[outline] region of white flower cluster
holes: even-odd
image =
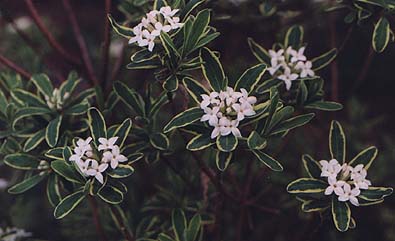
[[[160,35],[162,31],[166,33],[179,28],[184,24],[180,23],[180,18],[174,16],[180,10],[178,9],[173,10],[168,6],[162,7],[158,10],[153,10],[146,14],[146,17],[143,17],[141,21],[138,25],[133,28],[134,37],[130,38],[129,44],[136,43],[141,47],[148,46],[148,50],[152,51],[154,47],[156,38]]]
[[[251,116],[257,114],[254,110],[253,106],[257,101],[256,97],[248,95],[248,92],[243,88],[241,88],[239,93],[230,87],[226,87],[226,91],[212,92],[209,95],[201,94],[202,100],[200,104],[200,108],[203,109],[205,114],[201,118],[202,123],[208,121],[208,124],[214,128],[211,134],[211,138],[215,138],[219,135],[226,136],[232,133],[235,137],[241,137],[240,131],[238,128],[239,122],[243,120],[247,116]]]
[[[97,150],[93,148],[91,144],[92,138],[88,136],[87,140],[79,139],[76,144],[76,147],[73,149],[74,153],[69,159],[70,161],[74,161],[77,165],[80,170],[84,175],[89,176],[95,177],[99,182],[103,184],[103,172],[105,172],[110,164],[112,169],[116,169],[119,163],[126,162],[127,158],[120,153],[120,147],[115,144],[119,137],[113,137],[108,139],[104,138],[99,138],[100,145],[98,146]]]
[[[66,92],[62,97],[60,90],[57,88],[56,87],[53,91],[52,96],[49,96],[45,95],[45,99],[48,106],[51,109],[61,110],[63,106],[65,100],[66,100],[70,97],[70,93]]]
[[[334,193],[338,196],[338,200],[343,202],[350,201],[354,206],[359,206],[358,198],[356,197],[360,195],[361,189],[368,189],[372,182],[366,179],[367,174],[367,170],[365,169],[363,164],[358,164],[357,166],[353,167],[347,164],[340,165],[336,159],[333,159],[328,162],[324,160],[320,161],[321,167],[321,177],[327,177],[329,185],[325,191],[325,195],[330,195]]]
[[[4,229],[0,228],[0,240],[3,241],[16,241],[21,239],[22,238],[30,237],[31,235],[31,233],[24,231],[26,230],[15,228],[16,227],[10,228],[9,227]]]
[[[271,65],[268,69],[271,75],[276,77],[284,82],[288,91],[291,88],[292,82],[298,78],[312,77],[316,75],[312,69],[312,62],[307,60],[306,56],[304,55],[305,47],[302,47],[298,50],[293,49],[290,45],[286,50],[280,49],[277,51],[273,50],[269,50],[269,54],[271,58]]]

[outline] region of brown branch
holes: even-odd
[[[110,41],[110,30],[109,19],[108,21],[107,16],[110,12],[111,8],[111,0],[105,0],[105,5],[104,24],[104,41],[102,47],[102,63],[101,68],[102,66],[101,79],[102,83],[106,83],[105,82],[107,78],[108,70],[109,51]]]
[[[112,205],[110,207],[111,211],[116,219],[116,220],[120,227],[120,232],[121,230],[122,234],[127,241],[135,241],[135,239],[133,235],[131,234],[123,221],[123,219],[118,211],[119,210]]]
[[[35,23],[47,40],[48,42],[58,54],[65,58],[67,61],[76,65],[80,65],[81,63],[79,59],[73,56],[61,46],[61,44],[57,41],[44,24],[39,14],[32,1],[33,0],[25,0],[25,2],[27,6],[31,16],[33,19]]]
[[[334,101],[338,102],[339,98],[339,89],[338,91],[339,83],[338,68],[336,59],[331,63],[330,67],[331,73],[331,99]],[[329,18],[330,18],[329,28],[330,32],[330,42],[331,48],[335,48],[336,46],[336,19],[334,15],[330,14]]]
[[[106,241],[108,240],[103,229],[100,219],[98,211],[97,203],[95,199],[92,196],[88,195],[88,199],[90,206],[92,210],[93,220],[98,234],[101,241]]]
[[[69,0],[62,0],[64,8],[65,8],[66,15],[68,16],[74,35],[80,50],[82,56],[83,62],[90,80],[91,80],[93,85],[95,85],[99,86],[99,82],[94,72],[92,63],[90,59],[88,49],[85,42],[80,29],[77,19],[71,6]]]
[[[23,77],[29,80],[31,77],[31,73],[28,72],[21,67],[16,64],[2,55],[0,53],[0,63],[1,63],[7,67],[13,70],[19,74]]]
[[[366,78],[372,62],[375,54],[373,47],[370,45],[368,52],[362,67],[361,71],[358,76],[353,86],[352,92],[353,90],[353,93]]]

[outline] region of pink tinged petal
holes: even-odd
[[[85,173],[90,176],[95,176],[97,172],[95,169],[90,169],[85,172]]]
[[[251,104],[255,104],[257,102],[257,98],[255,96],[251,96],[247,98],[247,102]]]
[[[114,169],[118,166],[118,161],[116,160],[111,160],[111,168]]]
[[[357,198],[353,196],[351,196],[350,195],[349,200],[351,203],[352,204],[355,206],[359,206],[359,202]]]
[[[109,145],[112,146],[115,144],[118,139],[118,137],[111,137],[108,142],[109,142]]]
[[[345,195],[342,195],[338,197],[338,200],[344,202],[348,201],[349,199],[349,197]]]
[[[167,33],[168,32],[173,28],[169,25],[165,25],[162,30],[163,31]]]
[[[327,164],[328,166],[328,161],[324,160],[322,160],[318,162],[322,165],[320,166],[322,166],[326,168]]]
[[[351,186],[347,183],[345,183],[343,187],[344,192],[346,193],[350,193],[351,191]]]
[[[97,172],[97,175],[96,173],[95,177],[102,185],[104,183],[103,179],[103,175],[99,172]]]
[[[122,155],[118,155],[116,159],[117,159],[118,162],[126,162],[128,160],[126,156]]]
[[[102,163],[104,164],[100,164],[98,168],[98,170],[99,172],[103,172],[108,168],[108,164],[106,163]]]
[[[212,139],[216,138],[219,134],[220,130],[219,132],[219,127],[215,127],[212,132],[211,135],[211,139]]]
[[[242,121],[245,117],[245,116],[242,112],[238,112],[237,116],[237,120]]]
[[[69,161],[73,161],[77,162],[77,161],[81,160],[80,156],[75,154],[73,155],[69,158]]]
[[[352,196],[356,196],[360,195],[360,191],[357,187],[353,189],[352,188],[351,194]]]
[[[241,137],[241,134],[239,129],[235,127],[234,126],[231,130],[232,134],[236,137]]]
[[[209,120],[209,124],[210,126],[214,126],[218,123],[218,119],[216,115],[210,115]]]
[[[98,140],[100,144],[107,145],[108,144],[108,140],[106,138],[100,137]]]
[[[210,119],[210,115],[208,114],[206,114],[202,116],[200,120],[202,122],[204,122]]]
[[[149,51],[152,52],[154,47],[154,42],[150,42],[148,48]]]
[[[292,84],[290,80],[286,79],[285,81],[284,79],[284,82],[286,86],[286,90],[288,91],[292,88],[291,87]]]
[[[338,187],[334,188],[334,190],[335,194],[339,196],[344,195],[344,189],[343,191],[342,187]]]
[[[331,195],[332,194],[334,190],[333,186],[328,186],[325,191],[324,194],[327,195]]]

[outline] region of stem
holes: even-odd
[[[32,18],[37,26],[43,34],[49,43],[57,53],[63,57],[68,61],[76,65],[80,65],[81,63],[79,59],[73,56],[61,46],[61,44],[57,41],[44,24],[39,14],[32,1],[33,0],[25,0],[25,2]]]
[[[339,79],[338,76],[338,70],[337,61],[335,60],[331,63],[330,67],[331,71],[331,82],[332,86],[331,87],[331,99],[334,101],[338,102],[339,97],[338,92]],[[332,14],[328,17],[330,17],[330,26],[329,24],[330,32],[330,44],[332,48],[336,48],[336,28],[335,24],[336,24],[335,20],[336,20],[333,14]]]
[[[31,74],[10,60],[8,59],[4,56],[0,54],[0,63],[1,63],[7,67],[13,70],[19,74],[23,77],[29,80],[31,78]]]
[[[101,80],[104,84],[107,78],[108,68],[109,53],[110,39],[110,27],[109,22],[107,18],[107,16],[110,12],[111,8],[111,0],[105,0],[105,6],[104,25],[104,41],[102,47],[102,65]]]
[[[361,71],[356,80],[353,86],[353,87],[352,91],[354,92],[366,78],[371,64],[373,60],[374,55],[374,51],[371,45],[370,44],[369,50],[366,57],[365,56],[365,61],[363,64]]]
[[[128,229],[123,221],[122,214],[119,212],[120,208],[116,208],[115,206],[111,205],[110,208],[113,215],[120,228],[120,230],[122,233],[122,234],[127,241],[135,241],[135,239],[132,233],[130,233],[129,229]]]
[[[94,72],[92,63],[90,59],[87,46],[81,33],[80,27],[79,27],[77,19],[71,6],[69,0],[62,0],[64,8],[65,8],[66,14],[68,17],[76,40],[80,50],[85,68],[86,68],[89,79],[91,80],[93,85],[97,86],[101,85],[100,84]]]
[[[95,199],[92,196],[88,195],[88,200],[92,210],[93,220],[98,234],[100,238],[100,240],[105,241],[107,241],[108,240],[103,229],[102,225],[100,221],[100,217],[99,216],[97,203]]]

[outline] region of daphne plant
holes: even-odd
[[[242,74],[233,87],[228,86],[228,81],[218,57],[209,49],[203,48],[200,53],[203,73],[211,89],[207,90],[202,84],[191,78],[184,78],[183,83],[198,107],[193,107],[175,116],[164,128],[165,134],[177,128],[182,128],[193,133],[195,137],[191,139],[187,145],[187,150],[198,151],[213,146],[216,151],[216,165],[221,170],[225,170],[232,158],[232,152],[239,148],[248,150],[254,153],[257,158],[271,169],[277,171],[282,171],[282,165],[272,157],[262,151],[266,146],[269,138],[276,135],[283,136],[290,130],[307,123],[314,117],[313,113],[290,117],[295,109],[289,106],[284,107],[275,88],[269,90],[269,97],[260,96],[258,97],[251,95],[267,69],[265,64],[259,64],[248,69]]]
[[[126,156],[122,154],[123,145],[130,131],[132,124],[131,120],[127,119],[121,124],[113,127],[107,130],[106,124],[102,115],[95,107],[88,110],[88,122],[91,135],[85,139],[78,138],[74,145],[73,150],[69,147],[65,147],[61,156],[52,155],[57,160],[51,161],[51,167],[56,173],[69,182],[74,183],[75,187],[72,192],[63,198],[56,207],[54,212],[55,218],[63,218],[69,213],[83,200],[86,195],[97,196],[109,204],[118,204],[122,202],[124,195],[127,191],[126,187],[119,179],[125,178],[131,175],[134,171],[132,163],[142,158],[142,154],[136,153]],[[52,153],[57,152],[52,149]]]
[[[302,210],[305,212],[331,212],[334,224],[338,230],[343,232],[355,227],[356,221],[352,218],[350,204],[357,207],[362,206],[367,206],[382,203],[386,197],[392,194],[393,189],[385,187],[375,187],[367,178],[367,172],[379,152],[376,147],[372,146],[362,151],[348,162],[346,156],[346,138],[343,130],[340,124],[336,121],[332,121],[329,136],[329,147],[331,155],[330,160],[322,160],[318,162],[308,155],[304,155],[302,159],[309,178],[300,178],[290,183],[287,187],[288,192],[296,195],[297,199],[302,202]]]
[[[215,29],[209,26],[210,20],[210,11],[207,9],[201,11],[195,16],[190,15],[191,11],[203,2],[201,1],[191,1],[187,4],[178,2],[171,6],[167,6],[161,1],[157,1],[154,6],[154,10],[150,11],[146,16],[142,18],[140,23],[133,28],[128,28],[117,23],[110,15],[109,18],[114,30],[120,35],[129,39],[129,43],[135,43],[144,48],[131,56],[131,62],[128,66],[128,69],[157,69],[155,73],[156,79],[162,83],[165,90],[171,92],[178,90],[179,81],[190,74],[190,72],[200,67],[199,57],[197,55],[200,49],[205,46],[219,36]],[[181,5],[183,8],[178,9]]]
[[[259,62],[264,63],[268,66],[268,73],[263,76],[263,80],[256,92],[262,93],[267,91],[268,87],[275,86],[279,87],[284,85],[287,92],[295,93],[288,97],[288,102],[300,106],[307,108],[324,110],[329,111],[335,111],[342,108],[341,104],[334,102],[323,100],[323,81],[318,75],[318,71],[332,62],[335,58],[337,54],[337,50],[333,49],[320,56],[310,59],[307,58],[305,54],[306,46],[303,41],[304,37],[304,29],[300,26],[294,26],[287,30],[283,43],[278,43],[274,44],[272,49],[267,50],[250,38],[248,40],[249,45],[252,52]]]

